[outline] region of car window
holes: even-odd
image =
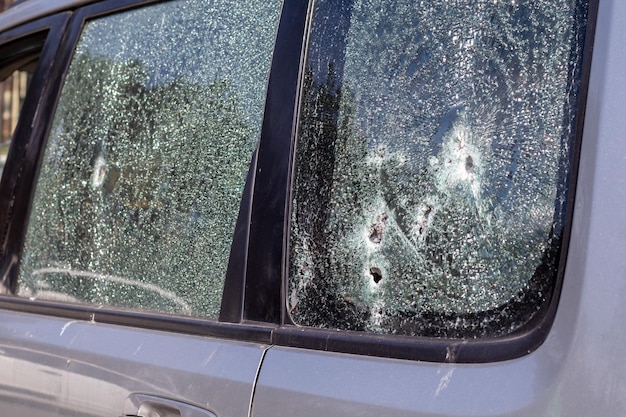
[[[304,78],[296,154],[291,219],[288,294],[287,306],[293,321],[301,325],[394,334],[470,338],[509,334],[526,324],[552,299],[563,234],[579,80],[586,5],[573,0],[451,2],[446,0],[420,1],[316,1]]]
[[[23,56],[16,62],[0,71],[1,80],[0,85],[0,174],[2,174],[6,161],[13,136],[31,79],[38,60],[38,54]]]
[[[87,21],[69,68],[51,128],[35,192],[19,272],[19,295],[37,299],[66,301],[217,318],[233,230],[248,169],[260,132],[269,67],[281,1],[191,0],[161,3]]]

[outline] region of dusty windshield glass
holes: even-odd
[[[494,1],[405,0],[387,1],[356,0],[339,2],[317,1],[304,78],[291,217],[288,308],[295,323],[312,326],[398,334],[455,337],[479,337],[511,333],[532,318],[551,297],[562,237],[586,11],[586,2],[572,0]]]
[[[260,132],[268,75],[281,1],[191,0],[164,2],[87,22],[70,66],[48,140],[35,195],[20,269],[19,294],[29,297],[152,310],[217,318],[232,236],[247,173]]]

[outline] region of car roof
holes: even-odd
[[[27,22],[59,12],[69,10],[85,4],[94,2],[97,0],[26,0],[15,4],[5,11],[0,14],[0,33]]]

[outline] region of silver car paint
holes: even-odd
[[[48,16],[54,13],[71,9],[86,4],[95,2],[93,0],[33,0],[15,5],[0,15],[0,33],[17,26],[44,16]]]
[[[56,318],[20,313],[0,312],[0,415],[18,415],[44,417],[57,416],[87,416],[118,417],[127,412],[134,397],[140,394],[151,396],[164,406],[173,402],[214,413],[218,416],[248,416],[254,382],[265,350],[264,346],[251,343],[222,341],[207,337],[192,336]]]
[[[323,415],[352,416],[626,416],[626,365],[622,352],[626,339],[623,327],[626,316],[626,255],[626,222],[623,215],[626,202],[626,120],[624,108],[626,101],[626,50],[623,46],[626,41],[626,2],[619,0],[601,0],[594,48],[571,243],[557,317],[546,341],[537,351],[518,359],[499,363],[477,364],[439,364],[394,360],[276,347],[268,350],[258,382],[252,412],[253,417],[284,415],[308,417]]]

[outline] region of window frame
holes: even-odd
[[[570,169],[568,176],[569,191],[567,196],[562,243],[559,254],[557,274],[551,299],[543,309],[519,329],[507,335],[472,339],[441,338],[417,336],[389,335],[355,331],[313,328],[298,325],[292,322],[289,315],[287,303],[289,266],[288,261],[289,245],[290,215],[285,218],[284,229],[285,241],[282,270],[283,277],[282,314],[283,320],[281,326],[273,333],[272,342],[278,345],[328,351],[434,362],[465,363],[478,363],[504,361],[520,357],[533,352],[542,344],[548,335],[555,317],[559,301],[564,276],[571,231],[579,160],[591,63],[591,58],[599,0],[590,0],[589,2],[584,44],[582,50],[580,73],[581,80],[578,101],[570,104],[577,105]],[[292,182],[295,159],[295,139],[292,148],[292,157],[289,168]],[[289,192],[285,204],[289,207],[285,212],[290,213],[291,200]]]

